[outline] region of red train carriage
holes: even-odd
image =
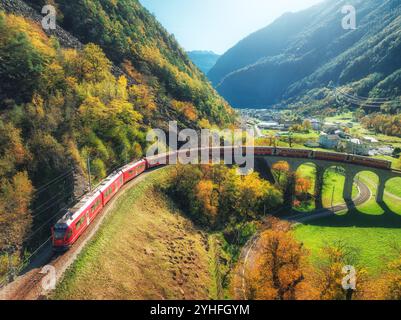
[[[124,180],[124,184],[140,175],[141,174],[146,170],[146,163],[145,159],[134,163],[131,163],[122,168],[121,170],[123,174]]]
[[[357,156],[351,155],[349,159],[351,163],[364,166],[382,169],[390,170],[391,168],[391,162],[384,160],[369,158],[370,157]]]
[[[209,149],[209,153],[210,157],[214,156],[215,155],[219,155],[221,160],[223,160],[226,153],[232,155],[233,155],[233,153],[236,148],[237,147],[229,146],[218,146],[216,147],[210,147]]]
[[[276,151],[276,155],[279,156],[285,157],[300,158],[308,158],[312,156],[312,150],[291,149],[289,149],[291,148],[277,148]]]
[[[102,196],[101,192],[98,190],[86,196],[63,216],[52,229],[53,247],[57,250],[66,250],[72,245],[87,228],[89,225],[103,208]]]
[[[148,157],[145,159],[146,163],[146,169],[153,168],[165,165],[169,163],[169,155],[168,153],[165,153],[157,155],[150,157]]]
[[[124,184],[124,179],[123,174],[120,170],[119,172],[113,174],[104,180],[100,186],[99,185],[99,189],[102,195],[102,201],[104,207],[114,196],[121,188]]]
[[[348,160],[349,155],[347,154],[338,153],[328,152],[314,151],[314,159],[321,160],[331,161],[342,162],[347,162]]]
[[[255,147],[254,150],[254,155],[257,156],[274,155],[275,149],[274,147]]]

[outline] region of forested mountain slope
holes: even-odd
[[[143,156],[147,146],[146,133],[150,128],[166,128],[169,120],[178,120],[179,126],[193,128],[229,125],[234,122],[234,113],[228,104],[220,97],[190,60],[171,35],[135,0],[51,1],[58,9],[58,29],[45,33],[40,24],[40,8],[46,1],[1,0],[0,5],[0,232],[0,278],[9,263],[5,252],[14,252],[14,261],[17,265],[25,248],[34,249],[39,242],[49,235],[50,227],[62,213],[60,209],[68,207],[74,199],[87,189],[87,164],[89,159],[93,182],[99,181],[109,172],[127,161]]]
[[[209,72],[209,76],[221,94],[234,106],[249,107],[263,107],[279,104],[299,107],[304,110],[318,111],[331,106],[335,100],[333,93],[333,86],[341,87],[342,90],[365,97],[396,99],[400,95],[401,53],[401,0],[389,0],[341,1],[327,0],[323,3],[298,13],[285,14],[268,27],[249,36],[221,57],[213,69]],[[342,6],[353,4],[357,14],[357,30],[344,30],[341,22],[345,16],[341,11]]]

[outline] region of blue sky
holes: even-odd
[[[183,48],[187,50],[212,50],[219,54],[223,53],[234,45],[243,38],[253,32],[261,28],[266,26],[284,13],[290,11],[295,12],[309,7],[317,3],[321,2],[321,0],[139,0],[150,12],[154,13],[157,18],[171,34],[173,33]]]

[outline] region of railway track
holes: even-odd
[[[11,283],[0,290],[0,300],[34,300],[46,298],[47,293],[42,288],[42,283],[48,275],[41,272],[44,266],[53,266],[56,273],[56,280],[59,281],[67,269],[75,260],[78,255],[95,234],[110,210],[124,192],[119,192],[105,208],[104,212],[96,218],[93,224],[90,225],[86,233],[82,235],[71,249],[63,254],[59,255],[53,254],[51,243],[45,246],[35,259],[16,280]],[[299,222],[305,222],[309,220],[314,219],[333,214],[333,211],[324,210],[312,214],[305,214],[293,215],[286,218],[292,221]],[[357,205],[366,202],[371,196],[369,188],[359,181],[358,185],[360,192],[359,196],[353,201]],[[123,187],[122,190],[128,189],[144,180],[147,175],[159,168],[157,168],[146,172]],[[334,212],[338,212],[347,208],[347,204],[338,205],[333,208]],[[248,245],[249,250],[246,255],[247,260],[251,252]]]
[[[237,276],[241,277],[241,288],[237,288],[237,292],[240,291],[240,294],[237,296],[242,296],[244,300],[247,300],[246,289],[246,268],[248,264],[252,262],[252,252],[255,248],[261,235],[266,229],[262,229],[253,237],[252,237],[244,247],[241,254],[242,266]],[[345,203],[334,206],[332,209],[324,209],[317,211],[313,213],[304,213],[296,215],[290,215],[280,218],[296,223],[303,223],[311,221],[330,216],[348,209],[348,205]],[[372,193],[367,185],[360,181],[356,181],[359,192],[358,196],[353,200],[353,205],[358,206],[370,200]]]
[[[117,201],[126,190],[141,182],[151,173],[160,169],[154,169],[144,173],[136,179],[131,181],[121,189],[124,192],[119,192],[106,206],[102,214],[100,214],[88,228],[86,232],[81,236],[70,250],[62,254],[58,254],[54,253],[51,243],[43,248],[42,250],[21,275],[20,275],[12,282],[6,286],[0,289],[0,300],[33,300],[46,299],[48,293],[43,289],[42,282],[46,280],[47,274],[42,273],[43,266],[50,266],[54,267],[57,282],[61,279],[68,267],[75,261],[77,257],[82,251],[87,243],[91,240],[98,230],[102,223]]]

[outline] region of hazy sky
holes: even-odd
[[[290,11],[298,11],[309,7],[317,3],[321,2],[321,0],[139,0],[149,11],[155,14],[157,18],[171,34],[173,33],[183,48],[187,50],[211,50],[221,54],[234,45],[243,38],[253,32],[261,28],[266,26],[284,13]]]

